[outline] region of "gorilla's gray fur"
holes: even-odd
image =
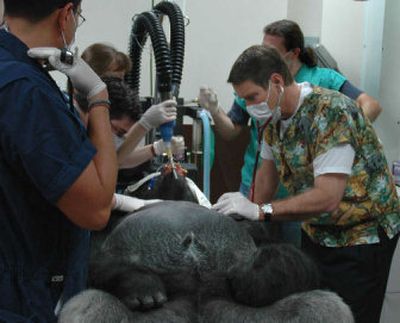
[[[273,322],[325,323],[338,322],[353,322],[349,308],[333,293],[315,290],[303,293],[299,292],[317,288],[319,280],[318,272],[314,263],[299,250],[290,245],[273,243],[267,231],[258,229],[255,224],[244,221],[239,222],[190,202],[166,201],[146,207],[130,215],[125,215],[110,224],[107,230],[95,236],[90,264],[90,284],[93,289],[87,290],[74,297],[63,307],[59,319],[60,323],[100,323],[129,322],[154,323],[158,322],[173,323],[192,323],[200,321],[204,323]]]
[[[197,321],[197,316],[193,304],[189,298],[176,299],[170,301],[161,308],[145,312],[130,311],[126,306],[115,297],[108,293],[103,291],[93,289],[89,289],[80,293],[67,302],[60,313],[58,323],[128,323],[132,322],[139,323],[192,323]]]
[[[235,300],[240,303],[255,307],[268,305],[291,294],[316,289],[320,286],[319,272],[315,263],[304,253],[293,245],[285,243],[273,243],[259,247],[256,258],[251,269],[246,272],[238,273],[230,280],[231,292]]]
[[[334,293],[328,291],[316,290],[293,294],[269,306],[261,307],[251,307],[235,303],[226,299],[217,299],[207,302],[202,308],[199,319],[197,316],[192,301],[184,298],[170,301],[161,308],[146,312],[132,312],[115,297],[105,292],[97,290],[87,290],[72,298],[63,308],[59,317],[59,323],[157,323],[192,323],[196,322],[205,323],[334,323],[355,323],[349,307]]]
[[[305,292],[293,294],[269,306],[255,308],[231,302],[225,299],[213,300],[206,303],[202,310],[200,323],[234,323],[238,322],[243,323],[339,323],[353,323],[354,321],[352,313],[349,307],[343,302],[341,298],[334,293],[328,291],[318,290],[313,290]]]
[[[198,289],[198,285],[205,281],[209,275],[226,277],[230,277],[234,274],[249,270],[253,264],[256,253],[256,247],[250,235],[230,218],[190,202],[166,201],[145,208],[127,217],[116,226],[105,240],[90,267],[91,282],[93,287],[107,291],[119,298],[126,305],[131,309],[147,309],[161,306],[171,294],[190,294]],[[182,277],[190,278],[183,282]]]

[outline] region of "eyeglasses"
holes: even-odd
[[[77,27],[80,27],[86,20],[86,19],[82,14],[81,12],[78,12]]]
[[[76,27],[80,27],[86,20],[86,18],[82,15],[81,11],[82,12],[80,8],[74,7],[73,8],[73,16],[75,20],[75,15],[77,14],[78,18],[77,16],[76,23]],[[58,8],[62,8],[65,6],[63,5],[62,5]]]

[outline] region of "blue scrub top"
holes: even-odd
[[[61,295],[64,301],[85,288],[89,246],[89,232],[74,225],[55,205],[59,198],[65,193],[91,161],[96,152],[87,135],[86,131],[74,109],[70,109],[65,98],[47,72],[43,70],[39,64],[27,56],[27,46],[7,31],[0,30],[0,296],[0,321],[13,322],[17,316],[19,322],[48,322],[55,321],[54,308]]]

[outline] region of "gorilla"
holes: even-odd
[[[238,221],[193,203],[193,196],[180,174],[176,180],[171,173],[165,173],[156,180],[151,190],[141,188],[146,198],[159,198],[172,199],[148,206],[132,214],[115,214],[106,230],[94,235],[89,274],[89,289],[75,296],[65,304],[59,316],[59,323],[141,322],[214,323],[257,322],[307,322],[312,323],[353,322],[351,311],[335,293],[319,290],[319,273],[315,263],[300,250],[289,244],[278,243],[270,237],[267,227],[257,227],[256,222]],[[191,201],[171,201],[179,198]]]
[[[92,287],[107,291],[117,297],[132,310],[139,308],[147,309],[159,306],[166,302],[168,295],[183,294],[190,294],[196,291],[203,281],[221,276],[228,278],[236,274],[250,270],[255,258],[257,249],[250,235],[235,223],[233,219],[193,203],[181,201],[165,201],[142,209],[128,216],[115,227],[103,242],[100,250],[89,267]]]
[[[168,302],[161,308],[146,312],[131,311],[115,297],[105,292],[93,289],[84,291],[71,299],[63,308],[59,316],[59,323],[160,323],[191,323],[195,322],[204,323],[320,323],[355,323],[350,309],[336,293],[320,290],[314,290],[293,294],[276,302],[269,306],[261,307],[252,307],[232,302],[224,298],[211,300],[205,303],[197,315],[193,305],[186,299]]]

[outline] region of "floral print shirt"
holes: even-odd
[[[303,228],[313,241],[321,245],[329,247],[339,247],[363,244],[370,244],[379,242],[377,230],[378,226],[382,227],[390,239],[400,231],[400,222],[399,203],[394,183],[381,145],[370,122],[363,114],[354,101],[338,92],[317,87],[313,87],[312,93],[305,97],[303,104],[299,107],[290,124],[283,135],[279,135],[280,123],[268,126],[265,132],[265,141],[271,148],[281,181],[288,190],[291,195],[299,194],[313,187],[314,183],[313,164],[314,159],[337,145],[350,144],[355,152],[355,156],[351,174],[348,178],[343,198],[339,206],[335,211],[323,213],[308,220],[303,223]]]

